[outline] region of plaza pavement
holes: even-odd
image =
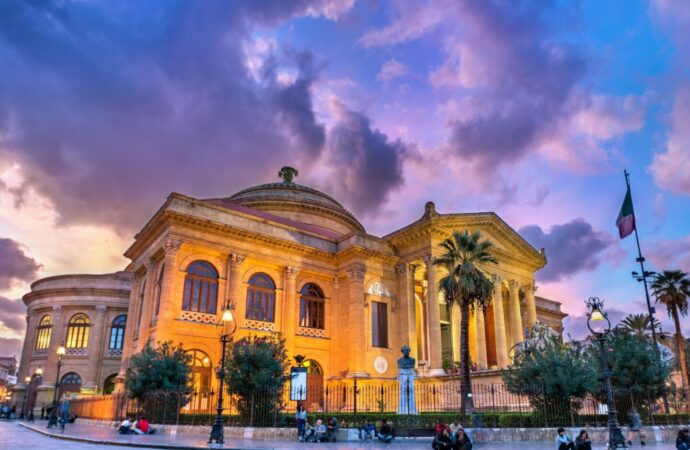
[[[0,422],[0,448],[7,449],[79,450],[104,448],[108,449],[149,448],[207,449],[206,437],[197,435],[182,435],[176,436],[162,435],[140,436],[136,435],[126,436],[118,435],[113,427],[78,424],[68,425],[64,433],[54,429],[46,430],[44,421],[31,424],[8,422]],[[404,450],[430,449],[430,440],[399,439],[388,445],[371,442],[341,442],[333,444],[323,443],[303,443],[283,441],[227,439],[224,448],[228,449],[259,450],[307,450],[315,447],[324,449],[341,450],[390,450],[394,448],[400,448]],[[556,450],[554,442],[521,442],[519,443],[490,443],[475,445],[477,450]],[[643,448],[652,450],[674,450],[673,444],[650,444]],[[601,450],[606,448],[604,443],[596,443],[594,449]],[[642,447],[635,445],[634,450]]]

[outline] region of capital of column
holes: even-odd
[[[423,255],[422,259],[427,268],[433,267],[433,256],[429,254],[428,254],[424,256]]]
[[[503,278],[501,275],[497,274],[494,274],[490,276],[495,286],[500,286],[503,280]]]
[[[285,273],[288,278],[294,280],[296,277],[299,271],[300,270],[296,267],[290,266],[286,266],[285,269]]]
[[[156,262],[154,258],[149,258],[145,261],[145,265],[146,269],[150,271],[151,270],[155,267]]]
[[[334,289],[338,290],[340,287],[340,280],[338,276],[334,276],[333,281]]]
[[[171,238],[168,238],[163,245],[163,249],[166,256],[176,256],[183,242],[183,241]]]
[[[96,305],[95,308],[96,312],[102,315],[103,314],[107,311],[107,305],[99,304],[100,305]]]
[[[246,258],[246,256],[245,255],[235,254],[230,254],[228,259],[229,263],[232,268],[238,268],[242,265]]]
[[[516,292],[519,290],[520,284],[518,281],[514,280],[510,280],[508,284],[511,291],[515,291]]]
[[[365,271],[363,268],[355,267],[356,268],[349,269],[347,272],[348,278],[350,282],[359,283],[364,283]]]
[[[529,283],[521,287],[525,291],[525,293],[529,292],[534,293],[536,290],[534,283]]]
[[[409,274],[414,273],[414,266],[410,264],[406,263],[400,263],[396,265],[395,269],[397,274],[400,275],[405,275]]]

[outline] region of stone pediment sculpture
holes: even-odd
[[[279,177],[282,178],[284,183],[289,184],[293,183],[294,177],[298,176],[299,174],[298,170],[292,167],[288,166],[283,166],[280,170],[278,174]]]

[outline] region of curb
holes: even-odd
[[[101,445],[120,446],[142,448],[175,449],[186,450],[198,450],[204,448],[214,448],[210,446],[193,446],[158,443],[143,443],[125,442],[103,439],[98,439],[68,435],[59,434],[33,427],[24,423],[18,422],[17,424],[24,428],[52,438],[78,442],[88,443]],[[270,447],[257,447],[253,448],[241,447],[219,447],[225,450],[277,450]]]

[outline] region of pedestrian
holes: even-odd
[[[338,422],[336,418],[335,417],[331,417],[327,422],[327,426],[326,439],[329,442],[336,442],[336,437],[338,429]]]
[[[634,406],[628,411],[628,421],[629,429],[626,438],[628,445],[632,446],[633,442],[634,435],[637,434],[641,445],[645,445],[645,435],[642,429],[641,418],[639,413]]]
[[[574,444],[569,436],[565,433],[565,429],[562,427],[558,428],[558,433],[556,437],[556,442],[558,446],[556,450],[575,450]]]
[[[690,434],[689,429],[685,428],[678,431],[676,442],[676,450],[690,450]]]
[[[298,431],[298,438],[301,443],[304,439],[305,429],[305,425],[307,421],[307,412],[300,402],[297,407],[297,410],[295,414],[296,424]]]
[[[394,438],[394,433],[393,429],[386,419],[382,419],[382,423],[378,434],[378,438],[380,442],[387,443],[391,443]]]
[[[45,416],[46,409],[44,404],[41,408],[41,414],[40,419],[43,420],[44,420]]]
[[[457,432],[456,439],[454,443],[455,450],[472,450],[473,445],[468,435],[467,435],[462,427],[460,427]]]
[[[435,450],[451,450],[453,444],[450,435],[450,430],[446,427],[439,427],[441,431],[435,435],[436,436],[432,442],[432,448]]]
[[[575,450],[591,450],[591,441],[586,430],[582,429],[579,434],[576,438],[575,443]]]
[[[68,397],[64,397],[60,404],[58,412],[59,412],[59,420],[60,428],[64,433],[65,424],[68,422],[71,403]]]
[[[372,441],[376,436],[376,427],[372,422],[370,419],[362,428],[360,431],[360,438],[363,440],[371,439]]]
[[[137,434],[141,435],[148,434],[154,434],[155,430],[151,428],[149,423],[145,416],[142,415],[133,425],[133,431]]]

